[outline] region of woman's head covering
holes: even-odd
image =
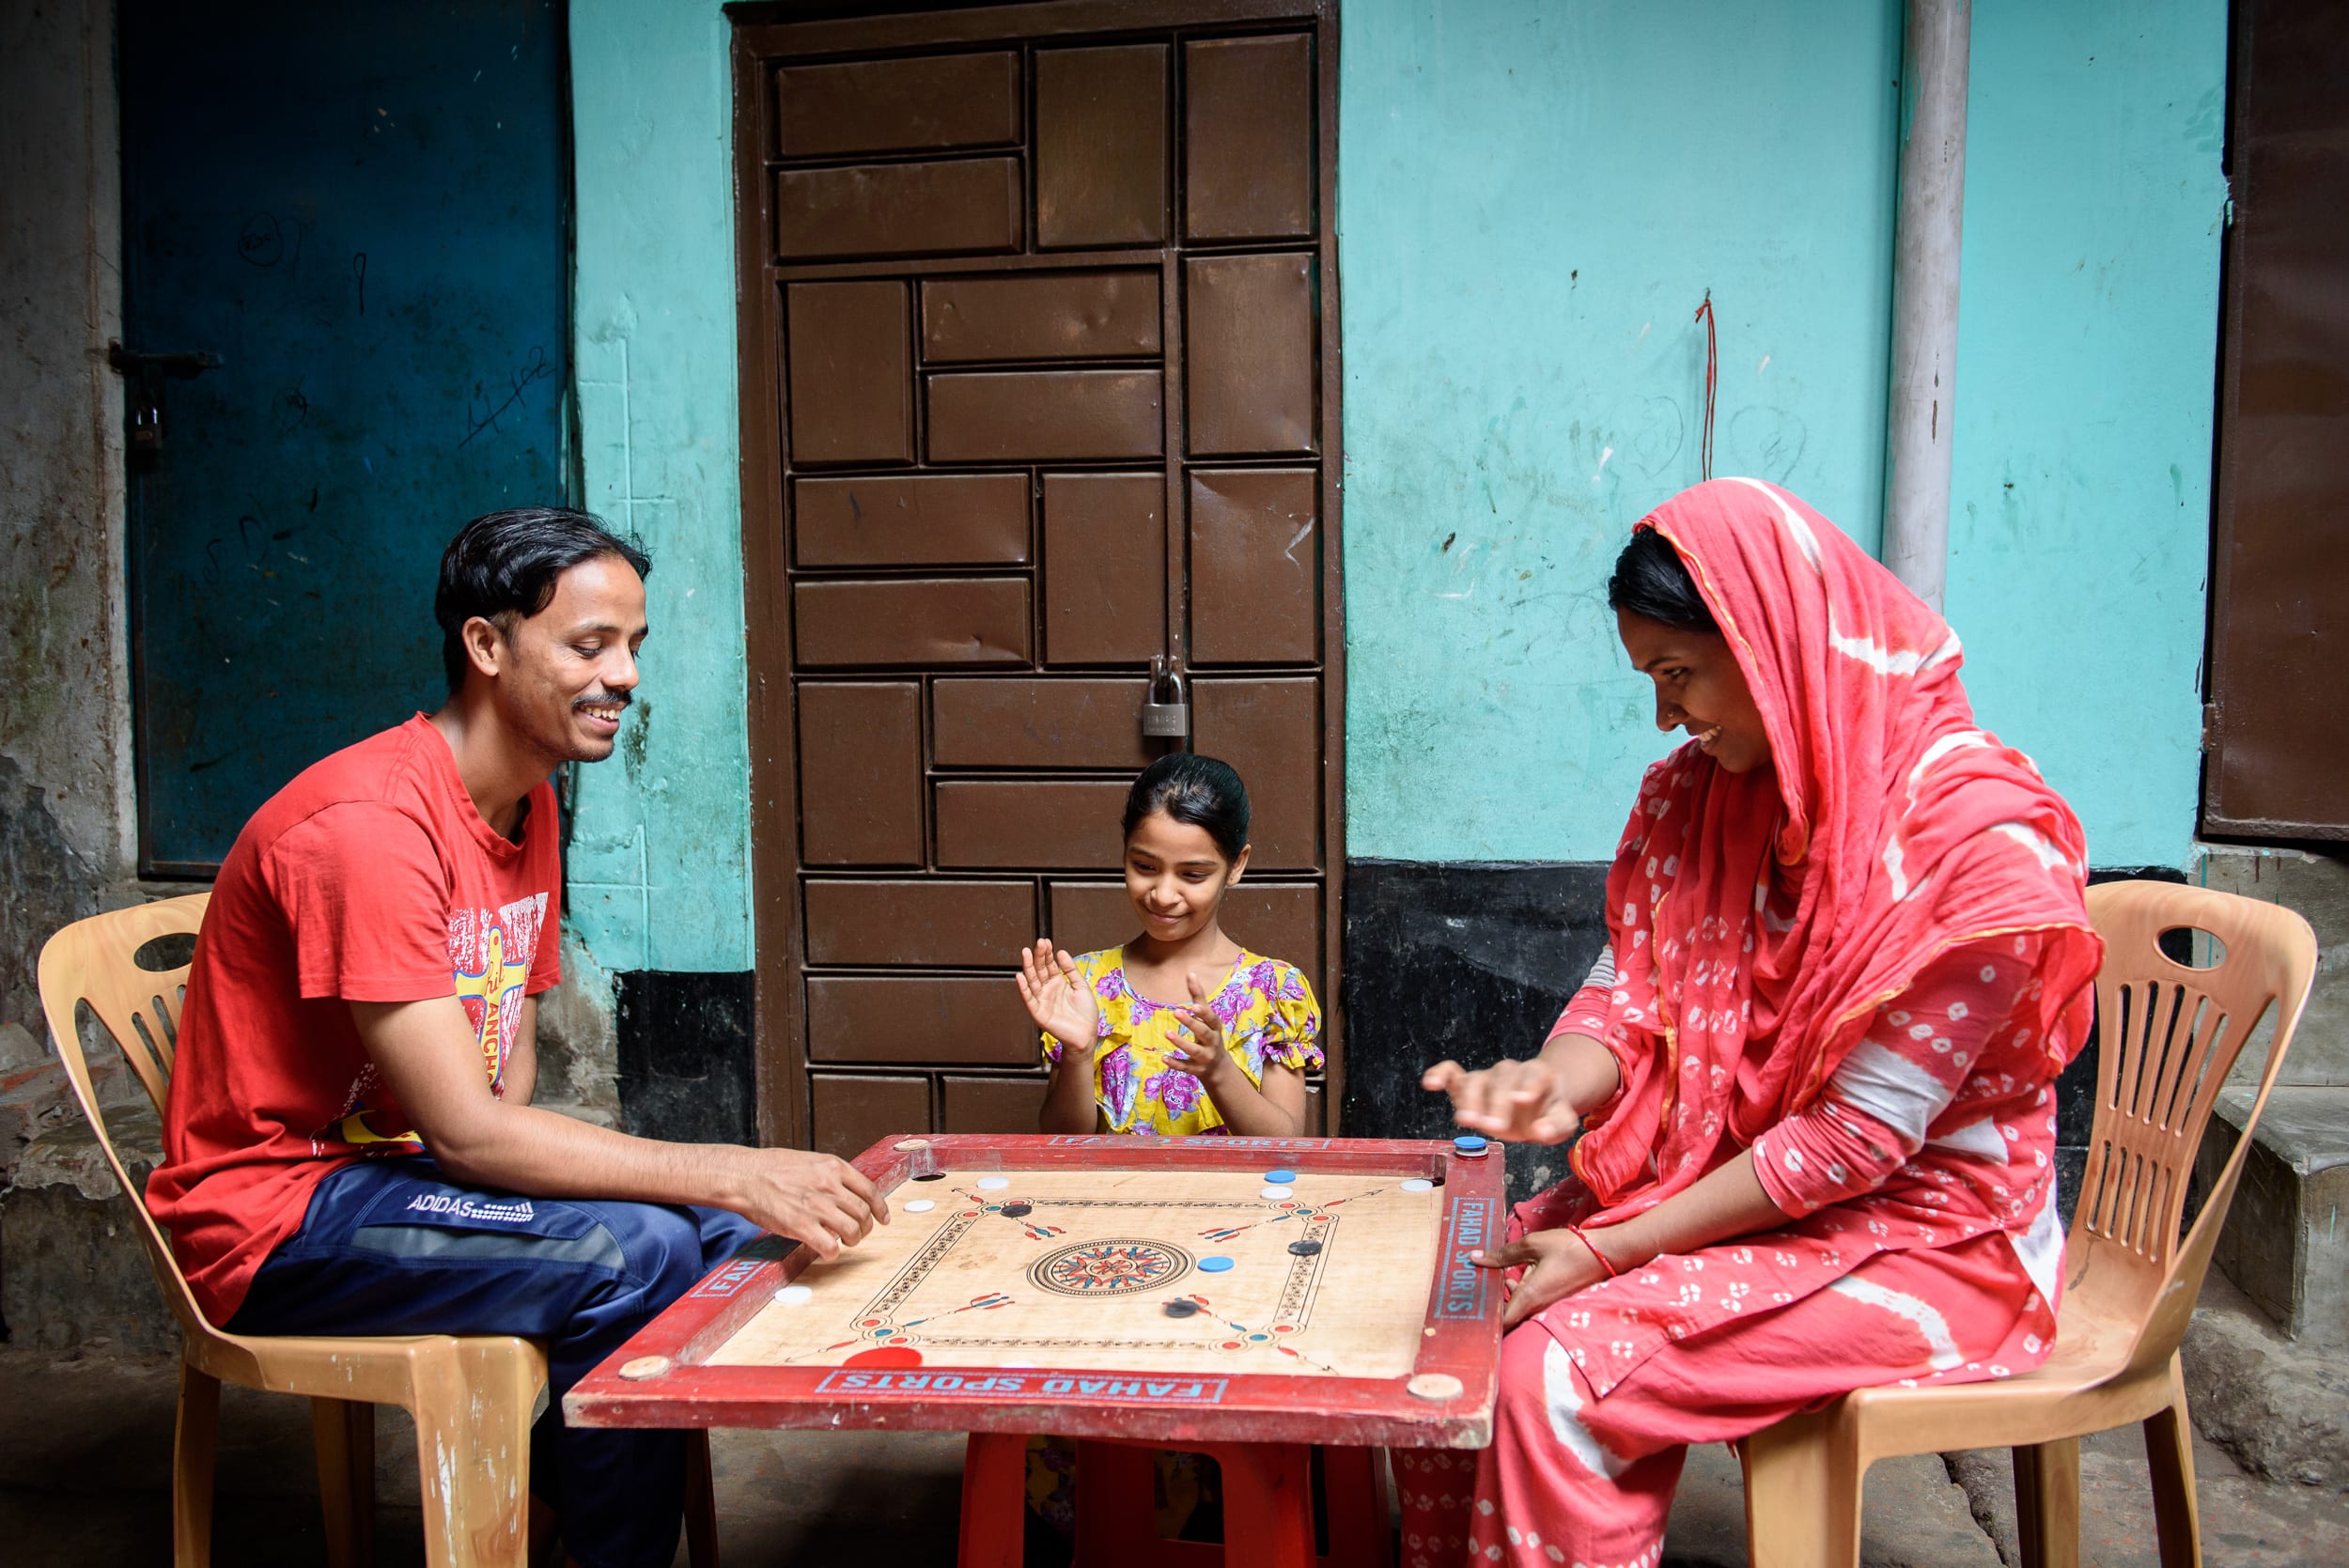
[[[1735,655],[1767,730],[1774,765],[1733,775],[1688,743],[1650,768],[1610,875],[1608,924],[1617,973],[1605,1018],[1570,1017],[1561,1027],[1595,1030],[1625,1068],[1624,1094],[1574,1149],[1573,1166],[1605,1203],[1659,1200],[1710,1170],[1724,1135],[1743,1144],[1813,1101],[1880,1007],[1949,947],[2004,934],[2046,933],[2034,1017],[2019,1017],[2059,1069],[2082,1040],[2091,1006],[2086,989],[2102,954],[2082,905],[2087,855],[2078,820],[2027,759],[1977,727],[1958,675],[1963,650],[1946,623],[1819,514],[1782,489],[1755,479],[1720,478],[1684,491],[1641,521],[1674,545]]]

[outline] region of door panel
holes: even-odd
[[[1259,240],[1306,236],[1312,232],[1316,172],[1313,47],[1308,35],[1192,41],[1186,47],[1186,231],[1192,240]]]
[[[1034,939],[1036,926],[1035,889],[1031,881],[952,881],[941,879],[839,880],[810,878],[805,887],[809,960],[817,965],[864,966],[980,967],[1002,964],[1004,955]]]
[[[1192,453],[1203,455],[1282,455],[1312,452],[1316,443],[1313,259],[1301,254],[1206,257],[1187,262],[1189,398]]]
[[[806,395],[794,397],[791,434],[792,458],[799,465],[835,462],[903,463],[912,458],[912,414],[909,379],[911,355],[905,287],[896,283],[801,284],[786,290],[791,345],[790,380]]]
[[[1003,252],[1016,250],[1021,242],[1022,171],[1016,159],[983,159],[936,163],[879,164],[835,169],[780,170],[775,177],[778,255],[800,261],[847,256]]]
[[[1153,757],[1135,720],[1148,683],[1140,679],[1054,679],[1008,677],[938,680],[933,683],[933,757],[942,767],[1030,768],[1099,768],[1139,772]]]
[[[1032,1133],[1037,1131],[1040,1098],[1036,1080],[1026,1077],[946,1077],[942,1080],[942,1132],[982,1134]]]
[[[807,981],[812,1060],[828,1062],[1031,1063],[1035,1060],[1031,1021],[1009,978],[948,975],[858,976],[822,975]]]
[[[1318,471],[1306,469],[1193,471],[1190,493],[1192,660],[1199,664],[1312,662],[1320,651],[1317,604],[1323,576],[1316,509]]]
[[[944,280],[922,285],[924,357],[927,363],[1067,358],[1158,357],[1160,348],[1160,307],[1158,272],[1138,271],[1067,274],[1027,274]]]
[[[806,668],[866,665],[909,666],[970,663],[1027,663],[1030,628],[1030,586],[1025,578],[864,582],[814,582],[799,584],[793,591],[794,614],[798,622],[798,663]]]
[[[1030,485],[1022,474],[965,475],[914,474],[800,479],[792,484],[797,511],[796,561],[801,567],[1026,564],[1030,558]]]
[[[813,1148],[850,1159],[886,1136],[931,1132],[929,1079],[918,1076],[817,1073],[811,1075],[813,1120]]]
[[[1161,474],[1046,474],[1042,485],[1046,558],[1061,565],[1045,572],[1045,636],[1048,660],[1056,665],[1143,664],[1166,648],[1166,598],[1165,484]]]
[[[1020,98],[1019,55],[1006,53],[955,54],[784,69],[776,74],[780,153],[788,158],[998,146],[1018,140]]]
[[[944,780],[936,784],[937,854],[940,866],[966,867],[1117,868],[1124,858],[1119,822],[1130,780]]]
[[[1320,726],[1318,680],[1310,676],[1280,679],[1201,679],[1192,690],[1198,751],[1227,760],[1250,784],[1252,867],[1259,871],[1310,869],[1319,864],[1322,783],[1313,770],[1298,768],[1285,752],[1285,737],[1312,733]]]
[[[1299,965],[1326,1001],[1337,980],[1331,869],[1340,862],[1337,494],[1324,458],[1337,448],[1333,191],[1334,22],[1299,0],[1045,0],[1037,5],[736,25],[745,524],[764,1132],[833,1146],[892,1116],[906,1127],[1031,1128],[1044,1086],[1031,1027],[1011,981],[1019,949],[1041,934],[1080,951],[1125,940],[1137,925],[1120,880],[1122,807],[1135,772],[1174,743],[1141,733],[1153,660],[1170,656],[1187,674],[1194,745],[1238,767],[1254,798],[1253,861],[1226,914],[1237,940]],[[1324,1036],[1342,1073],[1341,1019]]]
[[[1071,370],[938,375],[928,382],[929,456],[936,462],[1000,462],[1128,459],[1157,457],[1163,450],[1162,380],[1157,371]]]
[[[1038,241],[1045,247],[1157,245],[1167,232],[1167,47],[1159,43],[1136,46],[1038,50],[1035,54],[1037,142],[1036,163]]]
[[[924,858],[919,685],[906,682],[886,684],[802,685],[800,690],[799,752],[803,761],[801,810],[804,860],[814,864],[919,865]]]
[[[140,439],[156,425],[134,419],[127,489],[127,578],[141,874],[209,878],[252,813],[304,767],[446,695],[431,599],[442,550],[465,520],[487,510],[566,501],[564,389],[568,385],[569,190],[564,8],[548,0],[390,0],[360,8],[281,0],[119,0],[108,38],[121,83],[123,347],[137,353],[217,355],[194,380],[160,380],[160,444]],[[97,518],[59,519],[54,526],[96,529]],[[30,196],[10,180],[0,203]]]
[[[2233,119],[2229,153],[2235,218],[2228,232],[2202,801],[2203,831],[2259,839],[2349,839],[2349,741],[2336,723],[2311,722],[2307,693],[2349,660],[2349,476],[2341,459],[2349,438],[2349,106],[2339,88],[2349,76],[2349,10],[2273,0],[2246,0],[2235,8]]]

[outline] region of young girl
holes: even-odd
[[[1218,916],[1223,896],[1242,877],[1248,859],[1249,801],[1243,784],[1228,764],[1180,752],[1160,758],[1141,774],[1128,795],[1123,818],[1126,887],[1143,929],[1124,945],[1073,957],[1044,939],[1021,953],[1020,995],[1042,1034],[1043,1056],[1053,1068],[1039,1123],[1045,1133],[1129,1132],[1162,1135],[1225,1133],[1270,1137],[1297,1136],[1303,1126],[1306,1072],[1322,1065],[1319,1010],[1301,972],[1293,965],[1246,952],[1222,932]]]
[[[1217,1133],[1288,1138],[1302,1130],[1306,1072],[1322,1065],[1319,1011],[1302,973],[1292,965],[1246,952],[1222,932],[1220,905],[1247,865],[1250,809],[1245,786],[1227,763],[1192,753],[1171,753],[1146,768],[1129,792],[1123,817],[1126,885],[1143,932],[1120,946],[1073,957],[1045,939],[1021,952],[1020,994],[1042,1034],[1043,1056],[1053,1067],[1039,1123],[1046,1133],[1127,1132],[1165,1136]],[[1221,1541],[1220,1478],[1213,1464],[1195,1454],[1158,1453],[1157,1530],[1176,1540]],[[1065,1542],[1073,1534],[1073,1443],[1039,1436],[1030,1442],[1027,1492],[1033,1522]],[[1049,1557],[1048,1535],[1030,1539]]]

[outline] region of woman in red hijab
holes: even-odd
[[[1480,1454],[1398,1454],[1409,1568],[1456,1563],[1655,1565],[1688,1443],[1735,1439],[1859,1386],[1999,1378],[2043,1361],[2053,1335],[2063,1237],[2055,1202],[2053,1082],[2083,1038],[2101,947],[2084,914],[2085,846],[2077,818],[2026,758],[1975,726],[1950,628],[1818,513],[1762,481],[1722,478],[1687,490],[1640,522],[1609,586],[1626,650],[1656,685],[1658,726],[1691,737],[1648,771],[1608,878],[1608,949],[1535,1057],[1475,1072],[1440,1063],[1423,1083],[1453,1097],[1459,1125],[1503,1139],[1575,1142],[1568,1179],[1517,1209],[1509,1242],[1482,1260],[1518,1272],[1507,1308],[1495,1442]]]

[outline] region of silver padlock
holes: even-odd
[[[1176,660],[1165,655],[1154,656],[1150,684],[1142,709],[1142,732],[1145,737],[1188,738],[1190,734],[1190,713],[1186,682]]]

